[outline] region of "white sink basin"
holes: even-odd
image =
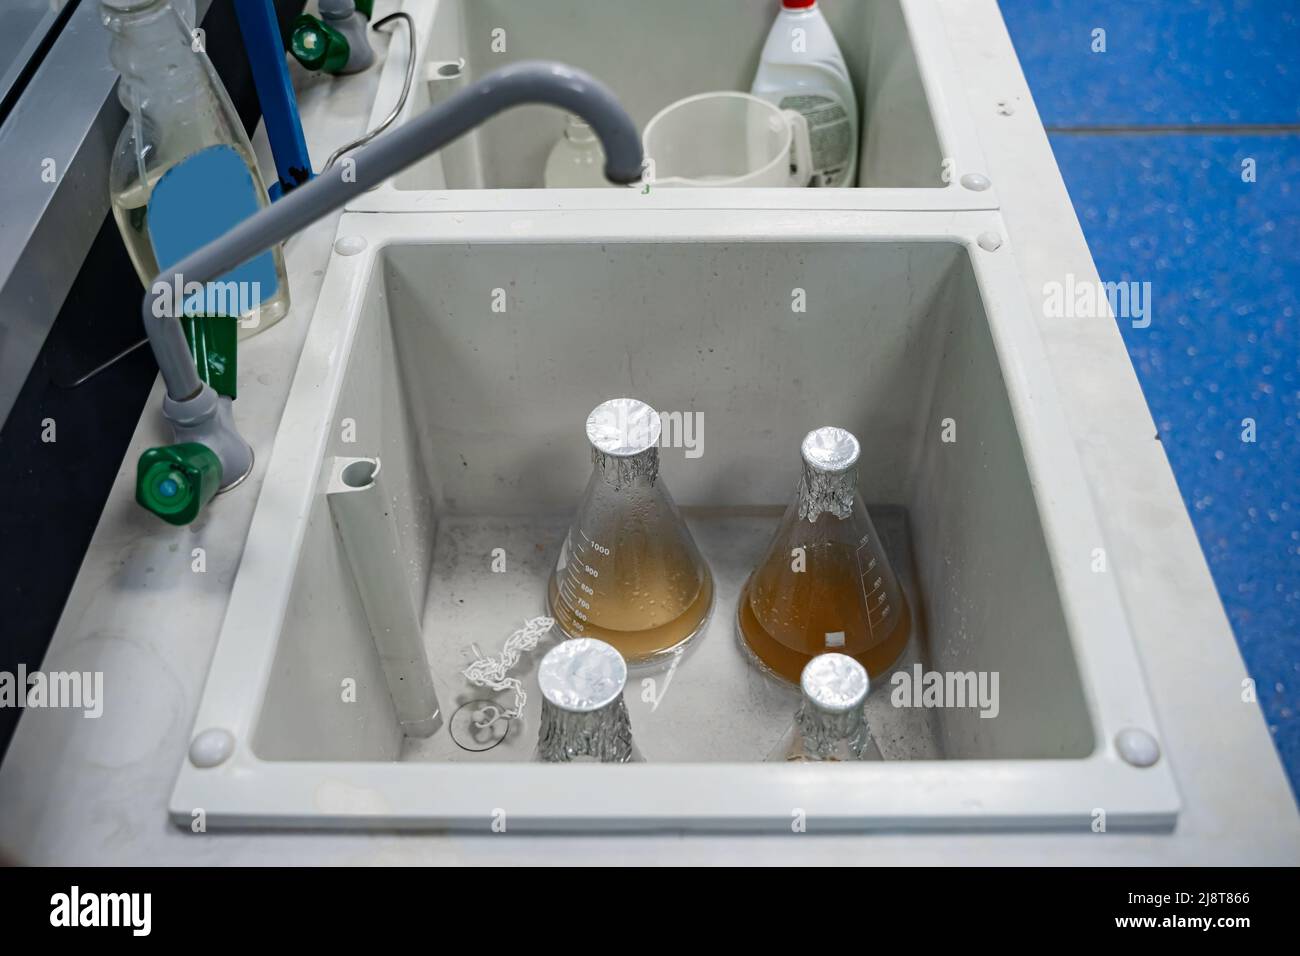
[[[533,106],[510,110],[356,201],[349,208],[392,211],[463,208],[644,208],[647,204],[827,208],[996,208],[996,194],[987,181],[984,160],[934,0],[824,0],[820,5],[830,22],[854,78],[862,117],[859,188],[814,190],[766,189],[694,189],[689,199],[667,188],[648,198],[633,190],[542,190],[542,173],[549,151],[564,130],[564,115],[555,109]],[[778,4],[739,0],[657,0],[653,3],[540,0],[423,0],[403,5],[415,20],[418,45],[416,78],[400,121],[410,118],[488,72],[523,59],[556,59],[585,69],[611,86],[640,128],[661,108],[682,97],[715,90],[748,90]],[[380,123],[398,100],[407,65],[405,37],[394,36],[370,124]]]
[[[1172,827],[1179,803],[1167,757],[1143,768],[1121,732],[1160,742],[1113,576],[1096,568],[1103,541],[1008,244],[988,241],[1005,233],[998,213],[644,209],[633,221],[601,211],[345,215],[334,255],[278,435],[193,732],[211,747],[183,766],[169,808],[181,824],[203,807],[209,826],[400,827],[619,829],[783,829],[802,818],[809,829],[1091,828]],[[500,746],[475,754],[456,745],[447,722],[462,703],[487,696],[459,674],[477,648],[491,655],[523,620],[543,612],[545,579],[590,467],[582,422],[595,403],[624,393],[703,420],[701,456],[665,448],[662,469],[717,578],[717,603],[707,631],[673,673],[633,674],[627,694],[634,731],[650,762],[631,766],[533,765],[537,693]],[[795,484],[799,438],[828,422],[852,428],[864,445],[861,479],[922,625],[902,664],[942,672],[998,673],[998,716],[984,719],[976,707],[898,708],[886,680],[873,691],[868,712],[889,761],[867,765],[791,765],[760,762],[792,716],[794,696],[749,669],[732,637],[736,594]],[[443,719],[430,738],[404,735],[397,705],[409,684],[380,655],[361,594],[378,580],[416,609]],[[341,459],[380,459],[383,491],[370,526],[395,543],[358,569],[346,532],[329,505]],[[529,685],[536,659],[525,657],[519,674]],[[499,547],[507,570],[490,570]],[[802,289],[807,311],[791,309]]]

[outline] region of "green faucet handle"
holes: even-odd
[[[351,55],[350,46],[344,35],[311,14],[301,14],[293,22],[289,48],[292,55],[308,70],[338,73],[345,68]]]
[[[140,505],[173,525],[185,525],[193,521],[216,493],[221,483],[222,467],[218,456],[204,444],[192,442],[147,449],[140,457],[137,467],[136,500]]]

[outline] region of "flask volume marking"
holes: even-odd
[[[863,538],[855,552],[867,615],[868,630],[873,640],[876,636],[876,629],[888,621],[891,609],[883,588],[883,576],[877,574],[868,582],[877,565],[877,560],[869,535]]]
[[[582,579],[583,574],[596,579],[600,573],[588,564],[586,550],[581,543],[572,542],[572,550],[575,561],[565,563],[564,577],[559,580],[557,588],[565,609],[568,613],[569,623],[575,631],[583,631],[589,618],[586,612],[591,610],[591,602],[580,596],[579,592],[594,596],[594,589]],[[578,529],[580,537],[596,552],[603,555],[609,555],[609,548],[602,545],[587,536],[584,531]]]

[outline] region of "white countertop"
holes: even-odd
[[[42,668],[104,672],[107,703],[100,719],[84,719],[79,711],[34,710],[23,715],[0,774],[0,854],[31,864],[672,863],[986,863],[1107,864],[1300,863],[1300,818],[1257,704],[1242,702],[1243,665],[1117,329],[1111,320],[1038,319],[1102,524],[1112,568],[1123,595],[1184,805],[1177,829],[1169,834],[677,836],[536,836],[443,834],[190,832],[169,824],[165,806],[181,762],[283,407],[329,258],[338,216],[330,216],[291,240],[285,249],[293,306],[286,320],[241,345],[237,419],[259,455],[256,469],[242,487],[218,499],[198,523],[183,529],[166,525],[134,504],[135,461],[144,448],[168,442],[158,410],[163,388],[159,381],[130,445]],[[1050,160],[1050,149],[993,1],[940,0],[1029,299],[1040,316],[1041,288],[1065,272],[1096,278],[1086,245],[1060,177],[1035,179],[1028,170]],[[305,74],[293,65],[309,147],[317,162],[365,127],[379,70],[342,80]],[[190,570],[195,547],[206,549],[206,572]],[[999,114],[998,101],[1014,104],[1011,116]]]

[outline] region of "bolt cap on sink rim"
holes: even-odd
[[[234,753],[235,739],[229,731],[222,728],[209,728],[195,736],[189,749],[189,760],[195,767],[210,768],[225,762]]]
[[[1122,759],[1133,766],[1143,768],[1153,766],[1160,758],[1161,753],[1158,741],[1147,731],[1135,728],[1127,728],[1117,733],[1115,741],[1116,747]]]

